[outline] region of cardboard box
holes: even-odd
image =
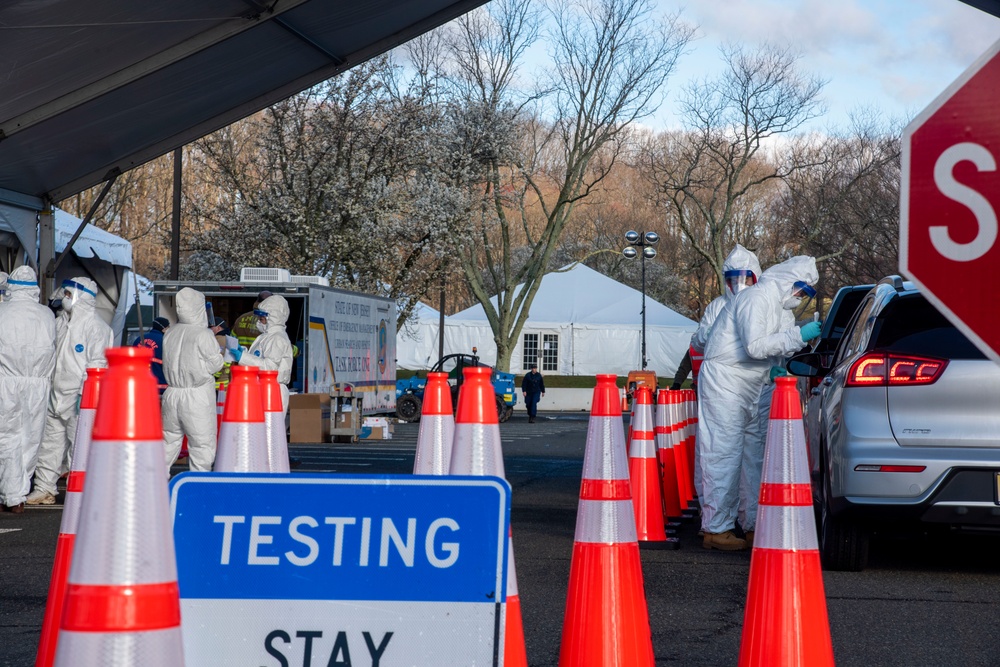
[[[295,394],[289,396],[290,443],[318,443],[328,441],[330,436],[330,396],[326,394]]]
[[[364,421],[359,435],[360,439],[370,439],[374,440],[393,439],[394,424],[383,417],[367,417]]]

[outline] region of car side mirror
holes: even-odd
[[[823,362],[824,354],[809,352],[793,356],[786,365],[788,372],[792,375],[800,377],[820,377],[826,374],[828,369]]]

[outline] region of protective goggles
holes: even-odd
[[[734,294],[746,287],[756,284],[756,275],[751,270],[728,270],[724,272],[724,278],[727,288]]]
[[[80,284],[71,280],[64,280],[62,284],[62,289],[76,289],[80,291],[91,295],[97,297],[95,292]]]
[[[269,313],[265,311],[259,309],[255,309],[253,312],[256,317],[263,318],[267,318],[269,315]]]
[[[804,297],[813,298],[816,296],[817,292],[812,286],[802,281],[796,281],[793,285],[794,291],[800,291]]]

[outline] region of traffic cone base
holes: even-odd
[[[637,543],[622,544],[577,543],[573,552],[566,610],[583,608],[587,612],[576,615],[572,624],[565,622],[561,643],[559,666],[596,665],[626,667],[641,667],[654,664],[648,613],[642,580],[641,562]],[[617,586],[617,582],[628,582],[632,585]],[[613,622],[609,624],[611,613],[613,609]],[[594,573],[604,573],[599,578]]]

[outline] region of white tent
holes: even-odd
[[[599,373],[623,374],[641,367],[642,293],[578,263],[573,268],[546,274],[531,305],[529,316],[511,358],[511,372],[521,373],[532,358],[536,358],[542,372],[557,375],[593,375]],[[646,296],[646,331],[648,367],[662,376],[673,375],[698,324]],[[465,352],[476,346],[484,362],[493,364],[497,358],[493,335],[481,305],[476,305],[445,319],[445,353]],[[432,353],[401,337],[397,345],[398,366],[408,368],[428,368],[436,358],[438,322],[417,323],[421,344],[433,347]]]
[[[127,240],[88,224],[73,245],[70,255],[59,266],[56,276],[56,287],[62,280],[78,276],[90,277],[98,284],[97,311],[114,331],[117,340],[122,330],[129,304],[121,297],[125,284],[131,280],[132,246]],[[1,207],[0,212],[0,251],[0,268],[8,272],[25,262],[24,241],[32,242],[35,238],[36,212],[12,207]],[[82,221],[61,209],[55,209],[55,251],[60,254],[65,248]],[[32,258],[37,255],[37,249],[31,249]]]

